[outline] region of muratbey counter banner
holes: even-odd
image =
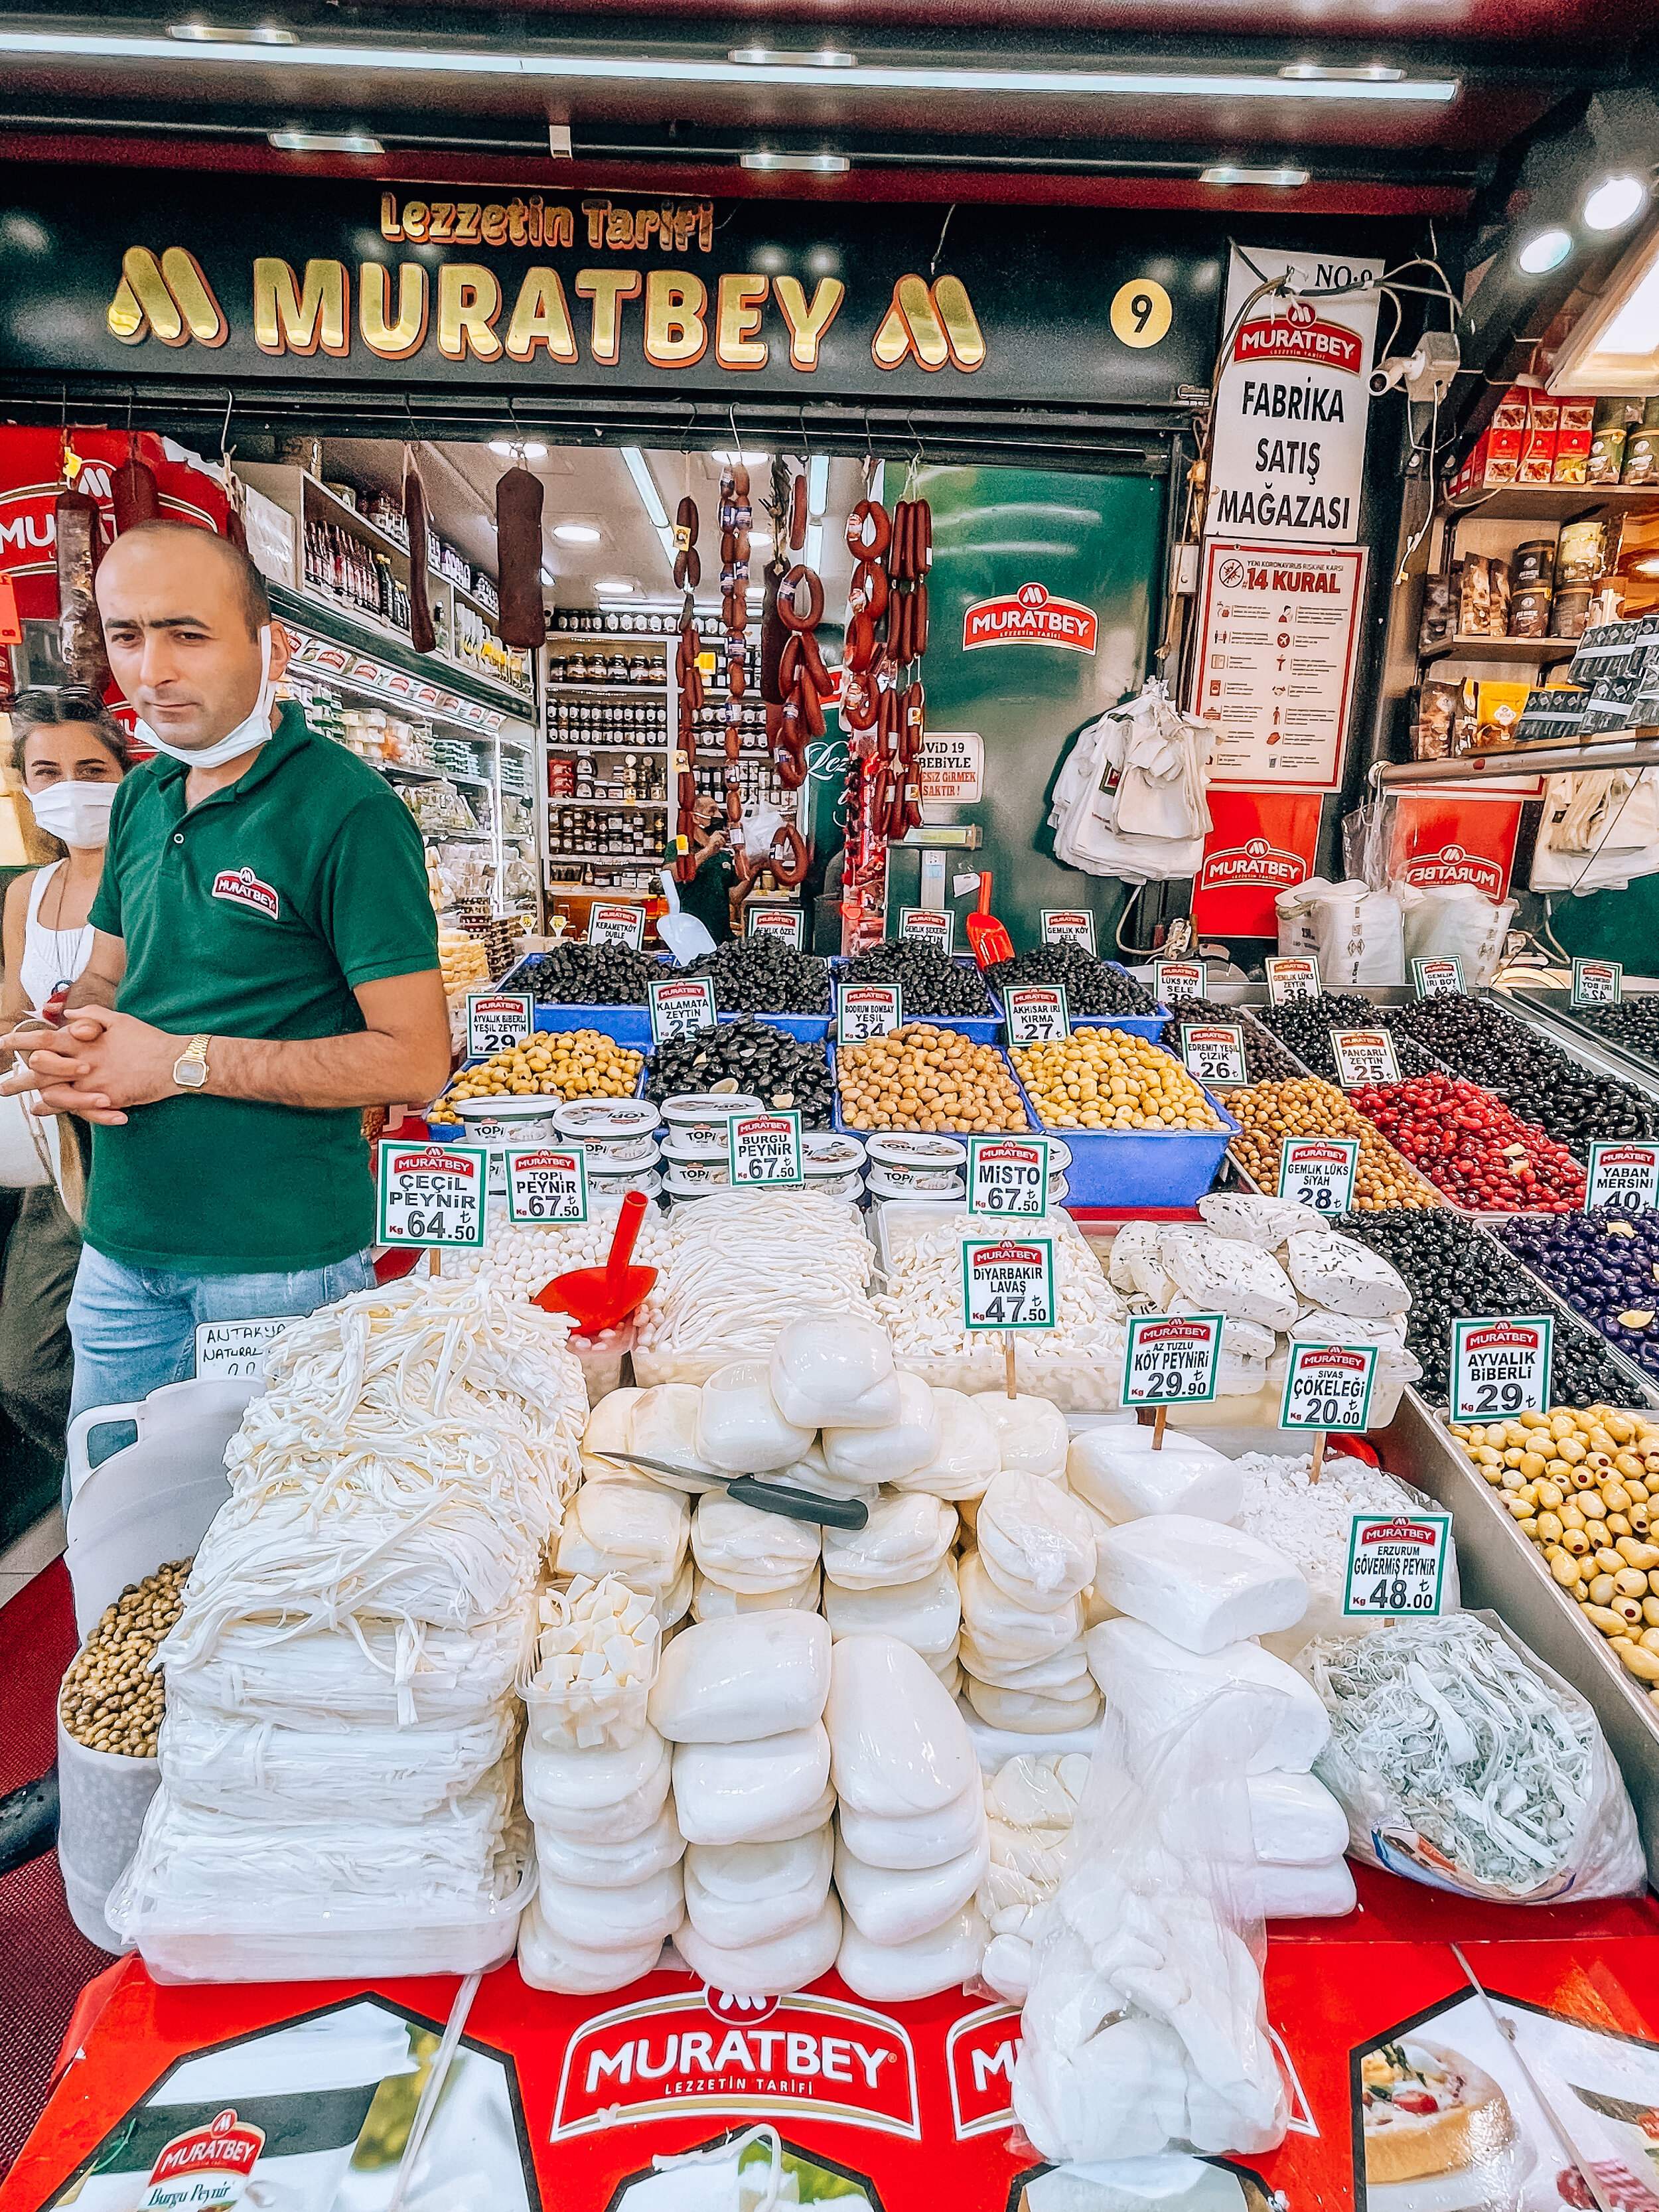
[[[860,398],[904,396],[1175,408],[1201,397],[1213,362],[1221,280],[1221,233],[1090,212],[957,208],[941,248],[939,208],[857,210],[477,186],[228,178],[15,167],[0,168],[0,376],[52,374],[238,381],[489,386],[504,392],[659,385],[666,393]]]

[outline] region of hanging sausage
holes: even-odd
[[[694,810],[697,795],[695,769],[696,753],[696,721],[704,704],[704,685],[698,661],[702,641],[696,626],[692,591],[702,573],[696,545],[701,520],[696,502],[688,496],[680,501],[674,526],[675,580],[684,592],[675,662],[675,675],[678,695],[678,730],[681,764],[677,787],[677,815],[686,848],[677,856],[673,872],[678,881],[687,884],[696,878]]]
[[[502,643],[521,652],[539,648],[546,641],[546,617],[541,581],[543,555],[542,525],[544,488],[540,479],[521,464],[501,477],[496,488],[496,526],[499,576],[498,631]]]
[[[128,459],[112,473],[111,482],[115,526],[118,536],[143,522],[159,519],[161,512],[157,477],[140,457],[137,438],[130,435]]]
[[[428,511],[424,490],[413,445],[405,444],[404,459],[403,504],[407,532],[410,565],[410,626],[411,644],[417,653],[431,653],[438,642],[430,609],[428,557]]]
[[[65,482],[55,501],[56,558],[60,645],[68,682],[88,689],[100,701],[112,682],[93,581],[102,550],[101,522],[96,501],[72,486],[82,465],[65,440],[64,459]]]

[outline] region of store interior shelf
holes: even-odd
[[[1645,727],[1605,733],[1592,740],[1550,741],[1469,753],[1440,760],[1382,764],[1376,771],[1376,781],[1384,788],[1441,782],[1468,781],[1486,775],[1499,776],[1659,766],[1659,727]]]
[[[610,682],[586,683],[555,678],[548,681],[545,689],[550,696],[570,695],[623,698],[653,698],[660,696],[663,688],[662,682],[632,683]]]
[[[647,733],[636,738],[617,739],[549,739],[547,748],[550,752],[565,753],[602,751],[620,753],[664,750],[668,742],[665,733]],[[656,742],[647,742],[650,737],[655,737]]]
[[[554,794],[550,802],[554,805],[610,810],[620,808],[629,808],[665,810],[669,803],[665,799],[633,799],[601,797],[596,794]]]
[[[1659,514],[1659,486],[1589,485],[1510,485],[1470,493],[1447,505],[1444,513],[1449,517],[1480,517],[1495,520],[1569,521],[1584,514],[1647,509]]]
[[[1474,635],[1447,639],[1422,651],[1420,657],[1425,662],[1450,658],[1478,662],[1532,662],[1540,665],[1573,657],[1577,642],[1571,639],[1500,637]]]
[[[273,610],[283,618],[321,633],[337,642],[375,657],[424,682],[438,684],[481,705],[513,711],[526,720],[535,711],[532,693],[514,690],[467,665],[439,654],[416,653],[406,635],[371,617],[272,581],[268,586]],[[331,672],[317,672],[319,681],[346,682]],[[408,702],[410,714],[418,716],[422,711]]]

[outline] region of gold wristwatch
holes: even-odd
[[[192,1090],[204,1087],[208,1080],[207,1050],[210,1039],[206,1034],[194,1036],[173,1068],[173,1080],[180,1086]]]

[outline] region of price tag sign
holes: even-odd
[[[485,1243],[486,1149],[441,1144],[407,1146],[382,1141],[379,1154],[379,1242],[384,1244],[453,1247],[482,1250]]]
[[[592,946],[621,943],[638,951],[642,945],[647,912],[642,905],[625,902],[594,902],[590,910],[586,942]]]
[[[1350,1210],[1359,1146],[1359,1139],[1286,1138],[1282,1144],[1277,1196],[1292,1199],[1317,1211],[1334,1214]]]
[[[1428,1512],[1406,1516],[1358,1513],[1352,1516],[1346,1584],[1342,1611],[1345,1616],[1437,1615],[1441,1609],[1445,1559],[1450,1539],[1451,1516]]]
[[[1329,1034],[1340,1086],[1346,1090],[1370,1085],[1393,1083],[1401,1079],[1394,1039],[1383,1030],[1330,1030]]]
[[[1299,998],[1318,997],[1321,993],[1318,960],[1311,956],[1270,957],[1265,962],[1265,972],[1272,1005],[1280,1005]]]
[[[728,1163],[732,1184],[749,1187],[800,1185],[803,1181],[800,1112],[791,1109],[732,1118],[728,1125]]]
[[[962,1247],[963,1326],[969,1332],[996,1330],[1044,1330],[1054,1326],[1054,1240],[1046,1237],[964,1239]]]
[[[1576,957],[1573,962],[1571,1003],[1573,1007],[1620,1003],[1622,997],[1622,963],[1619,962]]]
[[[1419,1000],[1443,993],[1462,993],[1465,988],[1461,958],[1454,956],[1439,957],[1413,958],[1410,963],[1413,987]]]
[[[842,984],[838,988],[837,1012],[837,1036],[842,1044],[857,1043],[890,1032],[902,1025],[902,988],[898,983]]]
[[[1004,1015],[1009,1043],[1019,1045],[1065,1040],[1071,1031],[1064,986],[1021,986],[1006,990],[1003,1000]]]
[[[1659,1143],[1599,1140],[1590,1143],[1584,1211],[1601,1206],[1633,1214],[1659,1206]]]
[[[1130,1316],[1127,1323],[1127,1345],[1121,1395],[1123,1406],[1166,1406],[1214,1400],[1224,1320],[1220,1315],[1184,1316],[1155,1315]]]
[[[514,1224],[584,1223],[589,1218],[585,1150],[580,1145],[550,1147],[506,1148],[504,1154],[509,1221]]]
[[[713,978],[706,975],[647,983],[650,1019],[653,1043],[717,1025]]]
[[[1064,909],[1042,909],[1040,915],[1042,943],[1046,945],[1075,945],[1092,955],[1097,951],[1093,915],[1085,910]]]
[[[1243,1085],[1248,1081],[1242,1024],[1182,1024],[1181,1033],[1182,1058],[1189,1073],[1205,1086]]]
[[[533,1031],[533,1000],[527,994],[469,994],[467,997],[467,1030],[469,1058],[485,1058],[524,1042]]]
[[[1548,1315],[1457,1320],[1452,1323],[1453,1391],[1451,1419],[1460,1422],[1508,1418],[1526,1411],[1542,1413],[1549,1407],[1553,1322]]]
[[[1289,1346],[1286,1374],[1279,1414],[1280,1427],[1362,1432],[1366,1426],[1377,1358],[1377,1348],[1292,1341]]]
[[[952,953],[955,915],[953,911],[937,912],[930,909],[902,908],[899,916],[899,938],[927,944],[947,957]]]
[[[968,1137],[968,1209],[974,1214],[1042,1216],[1047,1212],[1050,1145],[1045,1138]]]
[[[750,905],[746,909],[746,936],[774,939],[799,951],[803,947],[804,917],[799,908],[777,908]]]
[[[195,1330],[196,1378],[224,1381],[262,1378],[264,1353],[270,1346],[300,1315],[202,1323]]]
[[[1152,986],[1154,997],[1161,1003],[1168,1005],[1185,997],[1205,997],[1206,994],[1206,963],[1201,962],[1159,961],[1152,963]]]

